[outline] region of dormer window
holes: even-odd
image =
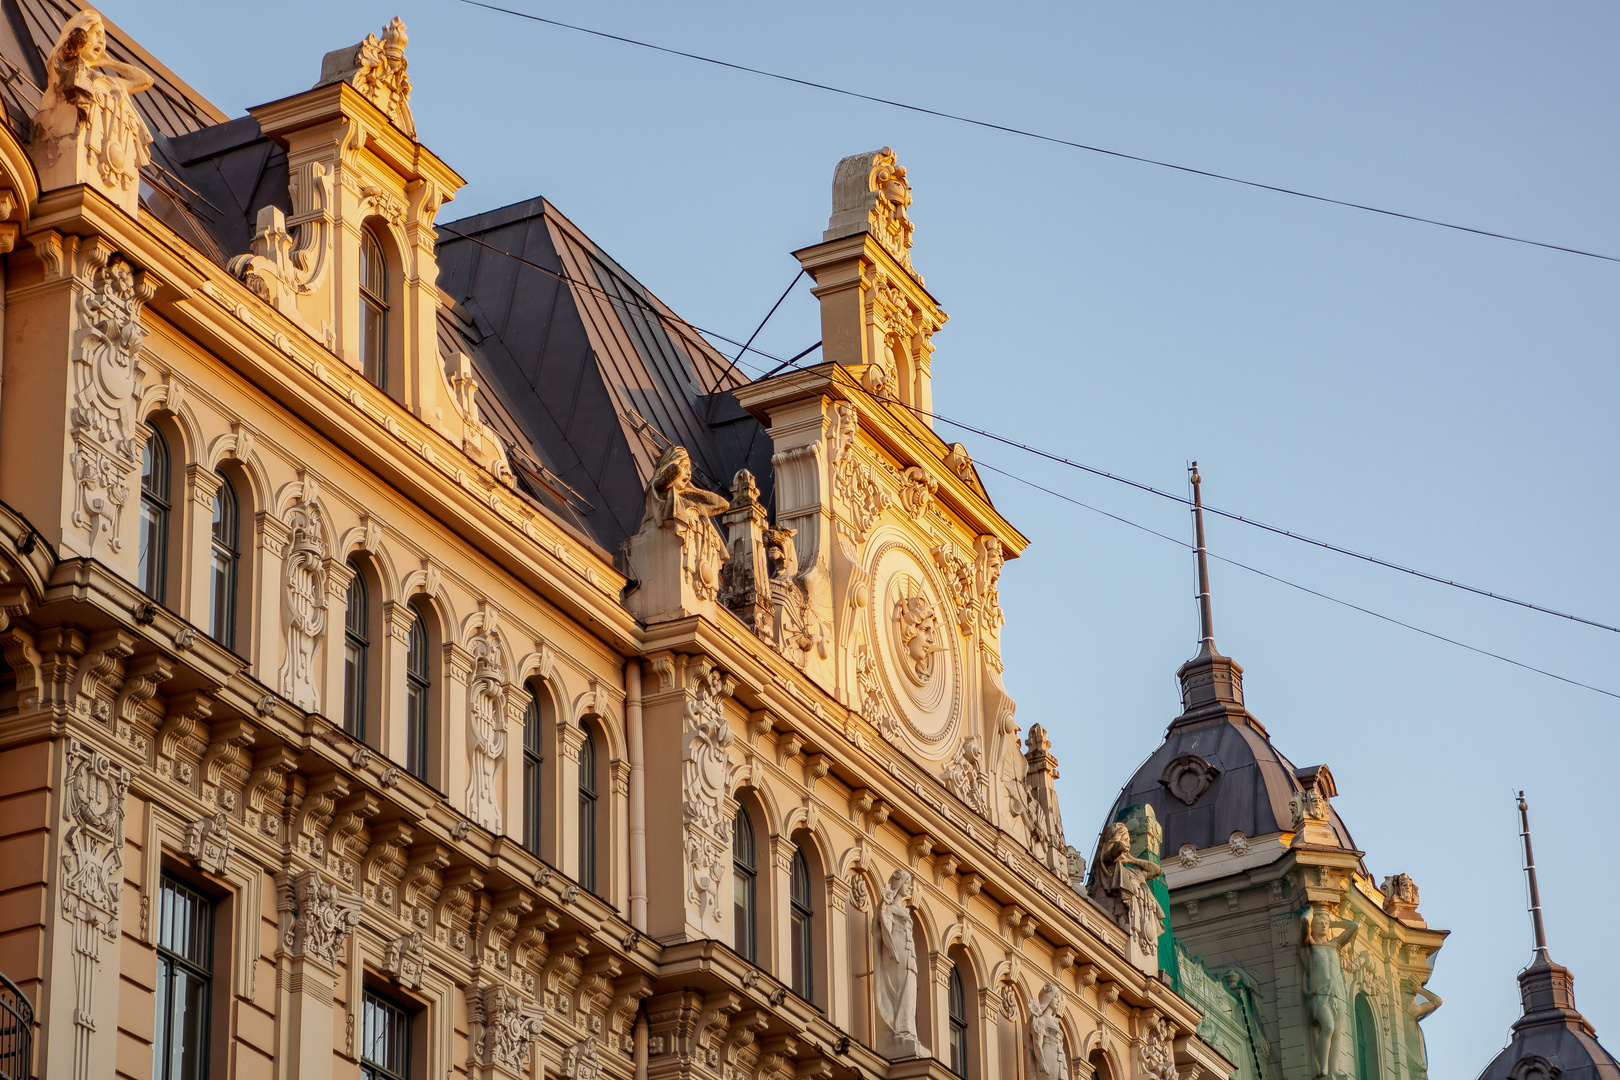
[[[386,390],[386,363],[388,304],[388,269],[383,246],[370,226],[362,231],[360,263],[360,348],[361,370],[366,379],[381,389]]]

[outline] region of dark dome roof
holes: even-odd
[[[1111,823],[1126,805],[1151,804],[1163,829],[1162,854],[1167,858],[1187,843],[1203,849],[1226,843],[1234,831],[1252,837],[1292,829],[1290,798],[1312,780],[1332,794],[1332,780],[1323,767],[1299,770],[1272,745],[1264,727],[1242,705],[1242,666],[1207,647],[1180,669],[1184,711],[1169,727],[1164,741],[1124,786],[1107,820]],[[1341,847],[1356,850],[1347,828],[1330,806],[1330,825]]]
[[[1600,1045],[1591,1026],[1574,1007],[1571,972],[1541,954],[1519,977],[1524,1014],[1514,1025],[1512,1039],[1479,1076],[1482,1080],[1620,1080],[1620,1062]]]

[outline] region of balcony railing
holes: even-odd
[[[0,973],[0,1080],[31,1080],[31,1047],[33,1006],[14,981]]]

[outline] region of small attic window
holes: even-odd
[[[361,370],[366,379],[386,391],[386,339],[388,308],[388,269],[383,247],[372,228],[367,226],[362,233],[359,280],[361,307],[360,332]]]

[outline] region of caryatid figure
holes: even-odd
[[[1306,975],[1306,1001],[1308,1021],[1315,1030],[1312,1051],[1313,1076],[1318,1080],[1336,1080],[1353,1075],[1355,1066],[1350,1058],[1349,997],[1340,952],[1356,938],[1360,923],[1345,919],[1330,919],[1327,909],[1316,907],[1302,917]]]

